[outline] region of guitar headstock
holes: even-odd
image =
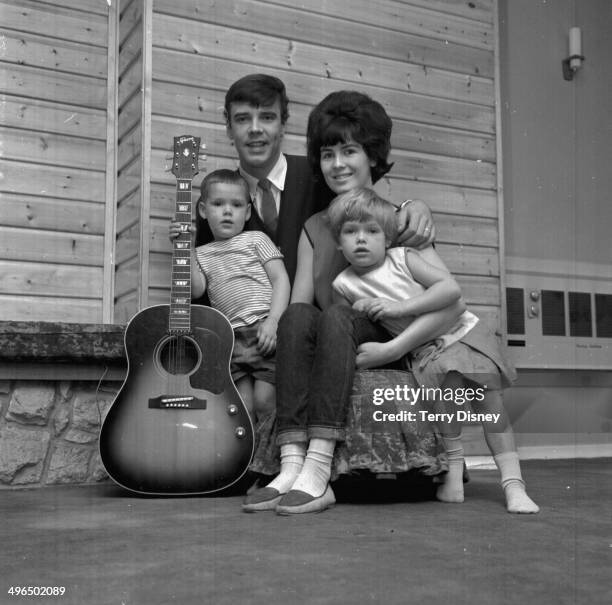
[[[200,138],[188,135],[174,137],[174,142],[172,164],[171,171],[177,179],[191,179],[199,172],[198,161],[201,155],[200,150],[205,146],[200,144]]]

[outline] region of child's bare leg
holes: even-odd
[[[519,459],[514,438],[514,434],[505,409],[501,391],[487,391],[484,400],[477,404],[479,412],[500,414],[498,422],[482,422],[485,439],[501,475],[501,483],[505,494],[507,511],[511,513],[539,513],[539,507],[526,493],[525,484],[522,478]]]
[[[259,425],[274,412],[276,407],[275,403],[276,399],[275,386],[263,381],[255,379],[253,383],[252,392],[250,396],[252,400],[252,408],[250,412],[253,422],[257,428],[256,433],[258,435]],[[261,478],[258,478],[246,491],[248,496],[261,487]]]
[[[456,404],[452,401],[435,402],[434,409],[435,413],[444,413],[451,414],[452,421],[438,422],[438,428],[441,433],[447,456],[449,467],[444,483],[438,487],[436,495],[438,500],[451,503],[459,503],[464,501],[463,475],[464,463],[464,454],[461,439],[461,425],[456,419]],[[453,389],[463,386],[463,377],[455,372],[451,372],[446,377],[440,388],[444,389]]]
[[[276,390],[275,385],[269,383],[261,380],[255,380],[253,391],[253,406],[256,419],[260,421],[274,412],[276,408]]]
[[[243,511],[250,512],[274,510],[281,499],[291,488],[303,467],[306,451],[306,442],[302,443],[288,443],[280,445],[280,472],[269,484],[256,490],[249,490],[242,507]],[[274,385],[257,379],[254,384],[254,408],[258,423],[262,422],[276,410],[276,390]]]
[[[246,375],[235,381],[235,385],[246,408],[253,423],[255,423],[254,394],[254,383],[251,377]],[[248,494],[257,489],[257,481],[254,481],[247,490],[246,494]]]
[[[244,376],[235,381],[235,385],[246,408],[254,422],[254,387],[252,378],[249,376]]]

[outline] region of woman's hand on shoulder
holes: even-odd
[[[435,241],[436,229],[429,207],[423,202],[419,200],[407,200],[397,209],[398,227],[399,234],[398,239],[398,245],[413,247],[419,249],[430,245]]]

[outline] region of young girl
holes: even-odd
[[[335,243],[323,210],[305,223],[298,245],[298,264],[290,304],[279,323],[277,349],[277,443],[280,447],[281,473],[265,487],[247,496],[242,508],[247,512],[275,509],[279,515],[322,511],[336,501],[329,483],[333,455],[337,442],[344,439],[349,396],[352,388],[358,348],[362,343],[385,342],[391,337],[381,325],[347,305],[332,304],[332,281],[347,264]],[[340,91],[329,95],[310,113],[307,132],[308,158],[316,172],[337,195],[357,187],[370,186],[390,169],[387,157],[390,149],[391,121],[381,104],[358,92]],[[445,301],[440,300],[436,311],[425,313],[416,319],[404,344],[410,350],[442,334],[455,323],[462,310],[458,292],[448,292]]]
[[[393,338],[386,342],[363,343],[358,350],[357,363],[360,367],[373,367],[402,357],[411,351],[409,342],[416,316],[445,304],[453,296],[460,296],[459,286],[447,270],[441,268],[442,262],[431,247],[418,252],[408,248],[391,248],[397,236],[394,206],[369,189],[360,189],[338,196],[331,204],[327,213],[330,226],[339,247],[350,266],[338,275],[333,282],[334,291],[357,310],[363,311],[392,334]],[[514,513],[536,513],[539,509],[526,493],[512,432],[503,405],[500,389],[510,384],[516,375],[503,358],[494,337],[470,311],[465,311],[455,326],[435,342],[423,347],[412,355],[412,371],[424,387],[440,387],[444,394],[469,387],[481,394],[472,401],[479,411],[496,414],[497,422],[483,423],[486,439],[500,472],[508,511]],[[437,491],[438,499],[448,502],[463,502],[463,451],[460,439],[460,422],[451,420],[439,424],[449,460],[449,472],[444,483]],[[441,402],[436,403],[436,410],[448,415],[440,417],[454,419],[459,408],[450,400],[446,406]]]

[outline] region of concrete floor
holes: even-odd
[[[524,462],[523,469],[530,493],[543,509],[538,516],[515,516],[505,512],[495,470],[472,470],[464,504],[452,505],[414,498],[407,500],[395,482],[384,481],[366,486],[371,502],[343,502],[321,514],[279,518],[274,513],[245,514],[240,511],[241,497],[211,498],[137,498],[110,484],[2,491],[0,497],[1,578],[0,603],[109,604],[123,605],[210,604],[318,604],[373,603],[445,605],[516,604],[595,605],[612,602],[612,466],[610,459]],[[66,586],[64,597],[11,597],[7,591],[12,586]]]

